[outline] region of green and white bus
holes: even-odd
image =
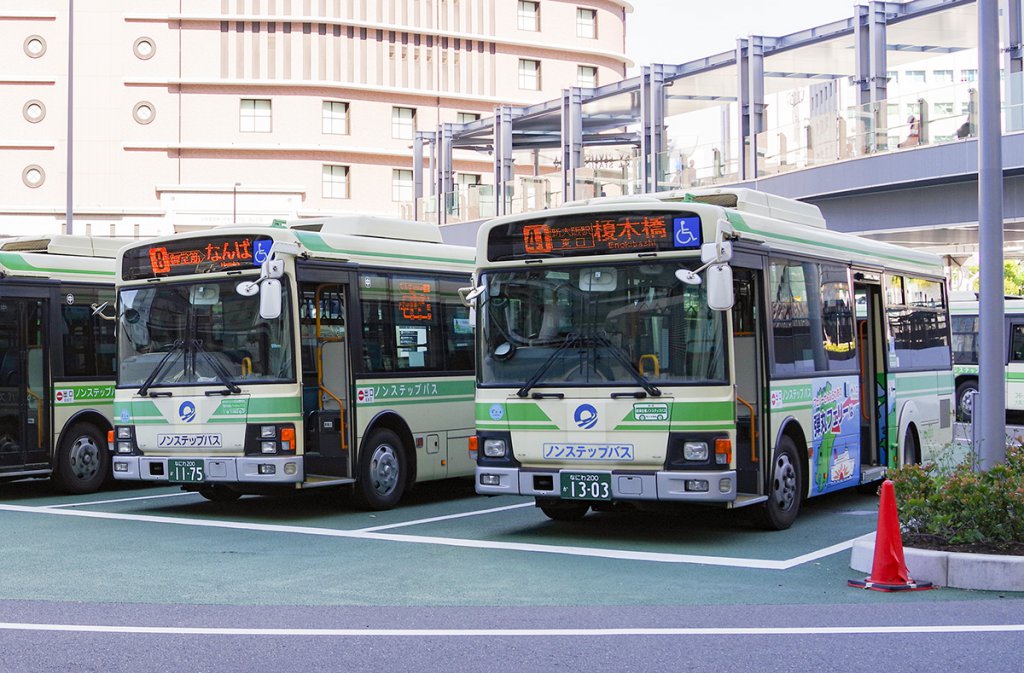
[[[65,492],[84,493],[98,490],[109,476],[108,434],[112,429],[111,418],[114,394],[115,346],[113,313],[115,256],[125,241],[107,238],[59,235],[0,239],[0,481],[49,477]]]
[[[334,485],[352,485],[361,504],[377,509],[393,507],[413,482],[473,474],[467,446],[473,431],[473,344],[468,312],[457,291],[469,281],[474,253],[471,248],[444,245],[437,226],[374,217],[348,216],[242,228],[231,226],[150,241],[123,250],[118,263],[118,372],[115,407],[116,429],[112,471],[116,479],[174,483],[218,502],[256,494]]]
[[[953,292],[950,304],[953,356],[956,392],[956,411],[959,419],[968,422],[972,420],[973,395],[978,389],[978,360],[979,309],[977,295],[971,292]],[[1008,296],[1004,298],[1004,354],[1006,359],[1005,376],[1005,400],[1007,415],[1012,422],[1019,422],[1024,411],[1024,297]]]
[[[952,440],[953,390],[946,291],[941,262],[937,257],[828,230],[817,206],[743,189],[718,189],[687,194],[594,199],[547,211],[499,218],[480,228],[474,285],[465,295],[475,310],[478,343],[476,492],[529,495],[550,518],[575,521],[593,509],[675,502],[751,508],[758,523],[769,530],[790,527],[804,498],[879,480],[888,468],[928,458]]]

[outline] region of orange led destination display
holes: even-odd
[[[682,215],[642,212],[638,213],[610,213],[511,223],[506,227],[499,227],[491,231],[488,241],[489,245],[488,258],[494,261],[509,259],[551,256],[555,257],[665,250],[698,249],[701,241],[700,220],[696,215]]]
[[[255,269],[268,257],[272,239],[249,236],[214,237],[165,242],[126,251],[124,258],[124,278],[148,278],[220,271],[237,268]]]
[[[432,310],[432,287],[430,282],[424,281],[397,280],[398,296],[398,308],[403,320],[414,322],[432,321],[433,317]]]

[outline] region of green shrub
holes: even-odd
[[[968,460],[951,467],[941,467],[935,463],[906,466],[890,471],[889,477],[894,483],[898,511],[905,535],[910,541],[924,541],[926,546],[956,548],[973,547],[988,551],[1019,549],[1024,543],[1024,447],[1008,447],[1005,462],[985,472],[975,472]]]

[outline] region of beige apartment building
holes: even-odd
[[[629,62],[624,53],[625,20],[632,7],[624,0],[105,0],[0,0],[0,234],[60,233],[65,227],[69,188],[73,204],[72,233],[127,236],[165,233],[218,224],[358,212],[394,215],[408,214],[413,193],[412,146],[416,131],[434,131],[441,122],[459,123],[490,116],[499,104],[526,105],[557,98],[567,86],[599,86],[623,79]],[[455,156],[456,179],[462,184],[494,182],[489,157],[466,153]]]

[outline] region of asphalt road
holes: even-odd
[[[351,510],[338,492],[311,492],[283,498],[248,497],[223,505],[169,488],[116,490],[87,496],[55,495],[45,482],[4,484],[0,498],[0,671],[8,673],[55,671],[533,671],[545,669],[595,671],[934,671],[958,666],[973,671],[1015,671],[1024,645],[1024,595],[948,589],[887,595],[847,587],[851,541],[875,528],[877,497],[846,492],[809,501],[792,530],[770,533],[754,530],[740,513],[690,509],[669,513],[593,514],[579,524],[551,523],[525,499],[475,497],[470,483],[458,481],[419,487],[404,506],[386,513]]]

